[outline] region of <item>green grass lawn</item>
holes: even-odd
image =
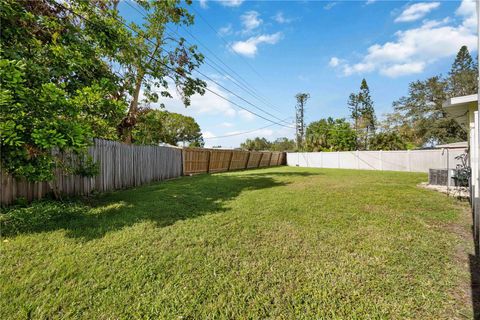
[[[463,298],[463,287],[469,288],[468,270],[457,257],[468,248],[460,233],[468,229],[467,204],[416,186],[427,178],[425,174],[279,167],[273,168],[184,178],[96,197],[86,202],[58,204],[42,201],[29,207],[13,209],[1,218],[2,229],[0,283],[0,319],[34,318],[115,319],[119,318],[210,319],[240,318],[245,319],[392,319],[396,318],[427,319],[448,319],[472,316],[470,302]]]

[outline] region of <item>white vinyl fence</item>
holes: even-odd
[[[461,161],[454,158],[466,152],[464,149],[447,149],[443,150],[437,149],[434,150],[416,150],[394,151],[357,151],[335,152],[318,152],[296,153],[287,153],[287,165],[291,166],[323,168],[361,169],[368,170],[381,170],[398,171],[421,172],[428,172],[429,168],[438,169],[455,168]]]

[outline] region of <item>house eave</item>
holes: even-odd
[[[468,117],[468,113],[471,107],[477,106],[478,100],[478,95],[476,94],[471,95],[456,97],[451,98],[446,101],[442,105],[447,114],[449,118],[455,119],[460,125],[464,127],[468,127],[469,120]]]

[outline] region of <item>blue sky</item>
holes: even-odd
[[[250,95],[235,84],[224,71],[214,69],[206,64],[201,67],[201,71],[222,85],[270,114],[261,112],[211,81],[207,81],[210,89],[247,108],[271,120],[295,118],[295,93],[308,92],[311,96],[306,109],[306,123],[327,117],[348,117],[347,100],[350,93],[358,90],[362,78],[366,78],[373,97],[378,118],[392,110],[392,102],[407,93],[409,82],[434,75],[447,73],[460,46],[466,44],[472,53],[476,53],[476,21],[474,0],[433,2],[397,1],[219,1],[194,1],[192,13],[196,15],[196,23],[188,29],[196,39],[179,27],[176,31],[192,43],[197,43],[211,65],[217,64],[234,76],[237,82],[243,81],[255,90],[255,96]],[[194,117],[201,126],[207,146],[236,147],[248,137],[263,136],[270,140],[285,136],[294,138],[294,129],[275,125],[243,135],[217,139],[211,137],[235,134],[267,126],[271,123],[247,112],[211,93],[202,97],[194,96],[190,107],[184,108],[177,98],[162,101],[169,110]],[[123,15],[137,21],[141,19],[138,13],[123,3],[120,8]]]

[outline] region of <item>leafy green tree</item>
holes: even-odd
[[[280,137],[282,138],[278,138],[272,142],[270,144],[269,150],[272,151],[292,151],[296,149],[295,142],[295,141],[286,137]]]
[[[376,118],[374,108],[374,104],[370,94],[370,91],[367,83],[365,79],[362,80],[359,92],[350,94],[349,99],[347,103],[351,112],[351,117],[354,122],[354,129],[359,140],[357,144],[357,148],[362,148],[366,150],[368,149],[368,141],[375,132],[376,126]]]
[[[137,124],[133,131],[133,140],[135,143],[146,144],[152,144],[167,143],[173,145],[177,145],[180,143],[187,144],[190,146],[203,147],[204,143],[200,127],[193,118],[176,113],[166,111],[147,109],[139,111]]]
[[[361,117],[361,112],[360,114],[359,106],[358,95],[354,93],[351,93],[347,102],[350,112],[350,116],[353,121],[353,126],[356,133],[358,134],[359,128],[359,121]]]
[[[186,106],[191,95],[204,92],[205,82],[192,77],[192,72],[199,66],[203,59],[194,46],[186,47],[184,39],[176,40],[165,35],[166,24],[187,25],[193,24],[193,18],[184,7],[192,1],[139,1],[135,3],[148,13],[142,27],[134,23],[128,25],[118,12],[118,0],[75,0],[71,1],[31,0],[20,1],[6,0],[0,2],[1,45],[0,54],[0,113],[2,117],[0,124],[1,159],[2,169],[18,177],[24,177],[31,181],[52,180],[54,167],[68,167],[53,155],[58,151],[83,155],[93,137],[115,139],[120,134],[128,143],[140,108],[141,90],[146,104],[158,100],[159,96],[169,97],[168,86],[173,86],[181,96]],[[80,169],[85,174],[88,170]]]
[[[0,23],[2,27],[0,56],[0,136],[2,169],[18,177],[23,177],[32,181],[52,180],[54,167],[68,167],[53,155],[55,151],[82,154],[94,137],[112,138],[116,136],[115,125],[125,114],[126,104],[124,97],[117,95],[119,79],[105,58],[118,49],[116,38],[121,37],[115,25],[101,14],[102,2],[74,2],[75,8],[96,21],[102,29],[110,34],[111,43],[105,40],[105,36],[89,26],[79,22],[78,17],[68,10],[46,0],[28,1],[5,0],[0,3]],[[82,172],[87,174],[85,167]]]
[[[309,151],[344,151],[355,150],[356,144],[356,135],[355,131],[345,119],[334,119],[330,117],[328,118],[313,122],[308,125],[306,132],[306,149]]]
[[[369,144],[370,146],[370,150],[382,150],[386,151],[389,150],[406,150],[408,147],[405,141],[395,132],[381,132],[372,137]]]
[[[380,129],[384,132],[395,133],[406,143],[408,149],[413,149],[414,147],[422,145],[422,137],[417,135],[415,128],[413,128],[412,124],[407,121],[406,117],[402,114],[398,112],[393,112],[385,115],[385,117],[379,124]]]
[[[449,143],[467,140],[467,132],[455,120],[448,117],[442,106],[446,98],[476,93],[478,84],[476,79],[478,70],[478,65],[470,55],[467,48],[463,46],[458,53],[447,78],[440,76],[432,77],[422,81],[417,81],[410,83],[408,95],[401,98],[393,103],[394,113],[388,114],[382,126],[385,130],[397,133],[407,144],[419,147],[430,146],[441,143]]]
[[[141,26],[133,22],[129,24],[130,28],[125,31],[129,33],[130,43],[121,49],[117,57],[122,71],[123,86],[130,96],[128,113],[118,126],[119,135],[127,143],[132,142],[131,132],[135,126],[140,108],[140,94],[143,90],[145,104],[158,101],[159,97],[158,90],[162,98],[171,98],[168,88],[172,85],[180,95],[186,107],[190,104],[190,97],[196,93],[204,94],[205,82],[192,76],[193,71],[197,69],[203,61],[203,55],[197,52],[196,46],[186,46],[185,39],[174,39],[166,34],[166,25],[186,26],[193,25],[194,17],[190,14],[185,6],[191,4],[192,0],[148,1],[139,1],[135,3],[145,11],[145,18]],[[115,7],[114,14],[117,18],[123,20]]]
[[[255,137],[257,138],[251,139],[246,139],[246,141],[242,143],[241,142],[240,148],[245,150],[254,151],[260,151],[269,150],[271,146],[271,143],[265,138]]]
[[[440,143],[448,143],[467,140],[466,131],[460,127],[454,119],[448,118],[446,113],[442,106],[448,95],[447,89],[448,83],[443,78],[436,76],[423,81],[415,81],[409,85],[409,92],[407,96],[401,98],[393,104],[396,116],[402,120],[401,127],[411,127],[410,140],[418,146],[431,146]]]
[[[462,46],[457,55],[449,73],[448,84],[449,97],[458,96],[462,96],[466,95],[475,94],[478,92],[478,84],[477,80],[478,72],[478,65],[475,61],[471,56],[466,46]]]

